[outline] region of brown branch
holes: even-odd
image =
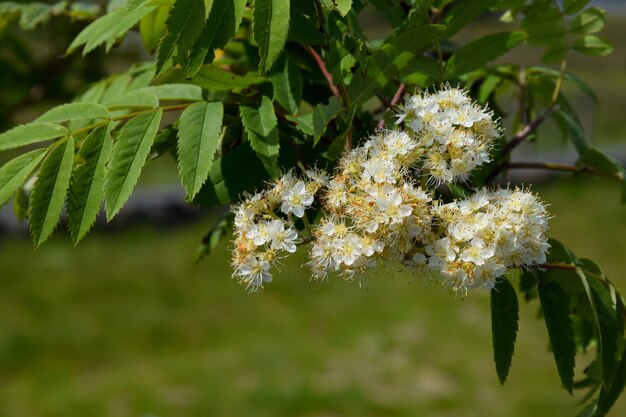
[[[310,45],[302,44],[301,46],[307,51],[316,62],[321,71],[325,78],[332,93],[338,98],[342,98],[338,87],[334,83],[332,75],[328,70],[324,61],[320,55]]]
[[[602,172],[586,165],[573,165],[550,162],[510,162],[512,163],[503,164],[503,169],[539,169],[557,171],[579,173],[584,173],[592,175],[605,177],[619,180],[623,180],[621,173],[612,173]]]
[[[390,111],[391,110],[397,105],[406,89],[406,85],[403,83],[401,83],[395,93],[388,105],[386,111]],[[384,114],[383,115],[383,116],[379,122],[377,128],[379,130],[383,129],[385,125]]]
[[[540,264],[535,267],[538,269],[542,269],[561,270],[576,270],[577,266],[573,264],[559,263],[543,263],[545,264]]]
[[[536,117],[532,122],[528,124],[513,137],[503,148],[501,152],[501,156],[506,156],[514,149],[518,146],[533,133],[537,130],[536,129],[546,121],[547,121],[551,114],[558,110],[559,106],[557,105],[550,105],[544,112]]]

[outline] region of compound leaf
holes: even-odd
[[[74,141],[71,136],[66,139],[55,144],[42,164],[30,198],[29,207],[29,220],[32,238],[36,247],[40,246],[51,235],[59,221],[65,200],[71,176],[74,156]]]

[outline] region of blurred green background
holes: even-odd
[[[213,222],[209,216],[199,222],[169,230],[139,226],[112,233],[94,233],[75,249],[63,231],[36,252],[27,236],[0,236],[0,416],[340,416],[530,416],[574,416],[579,395],[572,399],[561,387],[548,345],[546,328],[536,317],[538,304],[522,304],[518,342],[509,381],[501,387],[492,362],[488,292],[461,297],[417,276],[391,268],[381,270],[362,287],[337,280],[326,283],[311,282],[303,265],[304,254],[287,259],[281,272],[262,294],[248,295],[230,278],[227,241],[198,266],[192,261],[200,239]],[[550,204],[552,236],[568,244],[577,254],[597,261],[621,290],[625,292],[626,207],[619,205],[619,186],[602,180],[562,178],[533,187]],[[625,146],[626,49],[622,44],[626,19],[615,15],[609,20],[605,35],[617,45],[614,54],[604,59],[573,58],[570,69],[591,84],[599,95],[599,107],[570,91],[585,120],[588,135],[597,146]],[[90,79],[115,69],[99,52],[88,60],[68,65],[78,69],[64,89],[40,91],[47,67],[59,61],[63,45],[48,50],[50,60],[37,72],[27,65],[21,67],[24,95],[0,96],[5,126],[35,115],[55,101],[62,100]],[[161,161],[151,165],[143,182],[176,182],[171,162]],[[24,35],[9,26],[4,32],[28,46],[46,43],[54,26]],[[133,34],[111,60],[121,66],[133,53]],[[536,54],[527,48],[503,58],[536,65]],[[560,139],[546,134],[535,147],[546,149],[560,144]],[[622,398],[610,415],[626,415],[626,400]],[[7,83],[14,67],[0,66],[0,78]],[[486,30],[482,22],[463,35],[471,38]],[[70,38],[78,28],[67,26],[60,31]],[[0,60],[7,60],[8,48],[0,49]],[[580,373],[586,364],[582,359],[576,369]]]

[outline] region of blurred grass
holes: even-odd
[[[197,267],[191,262],[198,241],[208,224],[165,232],[142,229],[90,236],[75,250],[62,234],[34,253],[27,238],[1,241],[0,245],[0,415],[13,416],[232,416],[413,416],[417,415],[460,416],[524,416],[531,415],[574,416],[575,400],[562,390],[547,345],[546,329],[535,318],[537,304],[522,305],[519,339],[509,381],[502,388],[497,381],[491,357],[489,301],[487,293],[460,298],[433,283],[425,284],[421,279],[391,268],[371,278],[366,289],[334,280],[329,284],[311,283],[305,270],[299,268],[304,257],[286,260],[283,270],[261,295],[248,295],[230,279],[225,245]],[[553,235],[566,242],[580,255],[596,259],[624,292],[623,256],[626,209],[616,204],[618,188],[596,181],[563,181],[537,189],[551,206]],[[612,416],[626,414],[626,401],[621,400]]]

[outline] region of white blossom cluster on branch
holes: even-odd
[[[509,269],[544,263],[547,249],[548,212],[535,195],[524,189],[477,190],[469,198],[445,204],[434,198],[434,186],[468,179],[472,170],[490,160],[490,152],[500,133],[491,113],[472,102],[463,90],[448,87],[432,94],[425,93],[409,96],[400,110],[396,129],[381,131],[341,157],[332,176],[320,170],[310,170],[300,177],[289,171],[266,189],[246,199],[235,209],[234,276],[252,292],[272,280],[272,266],[287,253],[294,253],[298,244],[310,243],[308,266],[314,279],[325,279],[332,273],[350,279],[362,276],[381,263],[395,262],[436,277],[456,290],[480,287],[489,288]],[[309,226],[306,211],[314,206],[322,213],[319,222],[313,227]],[[429,179],[418,186],[418,177]],[[302,233],[296,227],[297,218],[301,227]]]

